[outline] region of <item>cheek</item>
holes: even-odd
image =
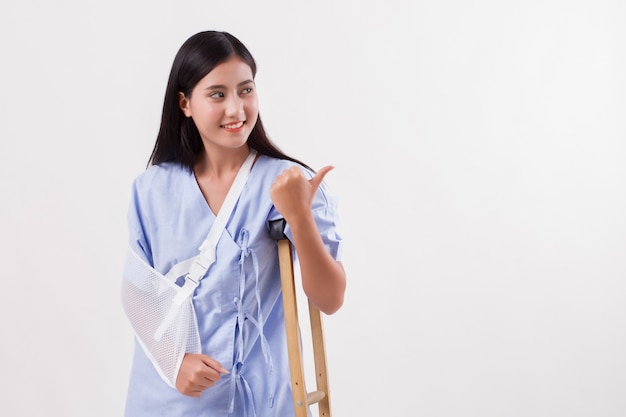
[[[258,116],[259,111],[258,107],[258,103],[255,99],[246,104],[245,108],[246,114],[248,118],[256,120]]]
[[[204,104],[197,106],[194,110],[194,119],[198,122],[203,123],[209,122],[213,122],[220,119],[221,116],[220,109],[213,105],[206,104],[202,103]]]

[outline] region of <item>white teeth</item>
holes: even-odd
[[[226,125],[223,125],[224,128],[229,129],[235,129],[240,128],[243,124],[243,122],[238,122],[238,123]]]

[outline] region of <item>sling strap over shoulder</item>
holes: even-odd
[[[173,300],[173,304],[169,314],[165,318],[155,333],[154,338],[160,340],[177,311],[177,307],[184,301],[191,297],[210,267],[216,260],[216,250],[217,244],[233,211],[235,205],[246,183],[257,152],[252,150],[240,168],[235,178],[212,226],[207,236],[199,248],[200,253],[192,258],[180,262],[173,266],[165,276],[172,279],[182,276],[186,273],[184,283],[177,295]]]

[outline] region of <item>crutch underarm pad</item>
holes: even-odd
[[[285,219],[281,218],[282,219],[272,220],[268,222],[270,234],[274,240],[279,240],[288,239],[284,232],[285,227],[286,223]]]

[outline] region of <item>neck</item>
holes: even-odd
[[[236,149],[226,149],[222,148],[218,150],[205,150],[194,166],[194,171],[197,177],[201,177],[215,179],[228,178],[238,171],[250,152],[250,148],[246,145]]]

